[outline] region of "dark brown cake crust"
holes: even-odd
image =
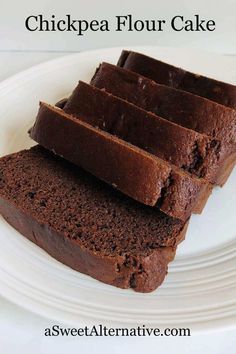
[[[187,171],[205,179],[212,183],[215,181],[216,167],[214,162],[217,162],[217,144],[213,144],[209,137],[183,127],[137,107],[133,104],[112,95],[105,91],[82,82],[79,83],[68,100],[64,107],[65,112],[71,114],[92,125],[117,136],[122,139],[147,151]],[[115,86],[117,91],[118,86],[113,78],[109,79],[109,74],[106,80],[109,92],[110,86]],[[98,71],[96,78],[93,79],[93,83],[96,84],[100,76]],[[133,93],[136,97],[137,93],[134,88]],[[119,71],[124,69],[117,68]],[[106,89],[106,83],[104,88]]]
[[[67,102],[67,98],[64,98],[60,100],[54,105],[57,107],[63,109],[65,105]]]
[[[91,276],[103,282],[123,288],[132,288],[136,291],[145,292],[152,291],[161,284],[166,274],[168,264],[174,257],[177,244],[184,238],[187,226],[184,222],[169,217],[153,208],[142,205],[123,195],[109,186],[40,147],[36,146],[32,149],[9,155],[0,159],[0,212],[9,223],[30,240],[42,248],[59,261],[74,269]]]
[[[157,206],[168,215],[185,220],[190,216],[192,212],[200,213],[207,200],[212,188],[210,184],[185,172],[166,162],[116,137],[90,125],[75,117],[69,115],[60,109],[43,103],[41,103],[38,115],[35,123],[30,132],[30,137],[43,146],[95,175],[136,200],[148,205]]]
[[[175,88],[190,92],[196,95],[204,97],[226,106],[236,109],[236,86],[186,71],[184,69],[176,67],[147,56],[143,54],[124,50],[120,57],[117,65],[124,68],[138,73],[160,84],[163,84]]]
[[[109,92],[126,100],[148,111],[150,111],[166,119],[188,128],[210,136],[214,147],[213,153],[208,154],[203,164],[199,168],[200,175],[215,184],[222,185],[224,184],[236,162],[236,110],[234,110],[193,94],[155,83],[155,82],[138,74],[122,68],[106,63],[102,63],[96,72],[91,82],[92,84],[101,89],[105,89]]]

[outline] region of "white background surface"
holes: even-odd
[[[98,1],[72,1],[60,2],[45,0],[37,1],[24,0],[18,3],[0,0],[0,80],[37,63],[66,54],[58,52],[69,51],[76,51],[108,46],[136,44],[168,45],[194,47],[229,54],[236,54],[235,31],[235,22],[236,4],[235,0],[228,0],[219,2],[198,0],[198,2],[186,0],[176,1],[147,1],[138,3],[137,1],[121,1],[114,2],[102,0]],[[32,314],[0,298],[0,353],[9,354],[22,353],[26,354],[31,353],[82,353],[125,353],[134,352],[141,353],[145,352],[154,353],[198,353],[208,354],[235,353],[236,341],[236,331],[221,332],[187,338],[74,338],[44,338],[43,333],[44,328],[53,324],[49,321]],[[70,33],[64,35],[56,33],[30,33],[24,30],[24,20],[27,15],[44,13],[48,16],[53,13],[60,16],[70,13],[76,18],[109,18],[118,14],[132,13],[141,18],[156,18],[169,17],[176,14],[192,15],[198,13],[217,21],[217,30],[213,33],[184,34],[169,32],[152,34],[148,36],[144,34],[125,33],[121,34],[108,33],[104,35],[99,34],[87,35],[82,38]],[[48,50],[56,52],[48,54]]]

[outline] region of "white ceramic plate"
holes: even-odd
[[[110,325],[132,325],[143,324],[160,327],[189,327],[193,330],[200,331],[236,327],[236,222],[235,218],[236,192],[236,171],[234,171],[225,187],[215,189],[202,215],[192,217],[186,240],[179,248],[175,261],[170,266],[169,273],[163,285],[155,292],[148,294],[141,294],[128,290],[122,290],[101,283],[89,277],[76,272],[56,261],[39,248],[27,240],[0,218],[0,293],[12,301],[32,311],[55,320],[76,325],[103,323]],[[89,81],[98,63],[102,61],[116,62],[122,48],[115,48],[77,54],[42,64],[17,75],[0,84],[0,156],[33,145],[26,132],[32,124],[38,108],[38,101],[43,100],[52,103],[69,94],[79,79]],[[143,47],[136,50],[204,74],[236,84],[235,59],[180,49],[169,48]]]

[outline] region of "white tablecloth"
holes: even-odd
[[[166,338],[162,337],[148,338],[113,338],[103,337],[99,338],[91,337],[77,337],[71,338],[53,337],[44,337],[44,328],[51,326],[54,322],[45,319],[31,313],[15,305],[0,297],[0,354],[53,354],[68,353],[72,354],[77,353],[87,354],[100,353],[121,353],[125,354],[132,353],[137,353],[186,354],[234,354],[236,346],[236,330],[202,335],[197,335],[190,337],[172,337]],[[0,81],[6,79],[7,77],[38,63],[61,56],[67,53],[27,52],[0,52]]]

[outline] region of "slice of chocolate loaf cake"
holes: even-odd
[[[236,109],[236,86],[234,85],[219,81],[213,79],[189,72],[185,70],[163,62],[140,53],[124,50],[122,52],[117,65],[126,69],[136,72],[153,80],[160,84],[162,84],[179,89],[190,92],[199,96],[205,97],[220,104]]]
[[[127,197],[80,169],[40,147],[36,147],[0,158],[0,214],[15,228],[30,240],[45,250],[56,259],[72,268],[108,284],[123,288],[132,288],[136,291],[143,292],[150,292],[157,288],[162,282],[167,272],[167,265],[174,257],[177,244],[184,238],[187,226],[184,222],[169,217],[153,208],[142,205]]]
[[[165,161],[158,158],[135,146],[130,144],[75,117],[69,115],[59,108],[41,103],[37,118],[33,127],[30,131],[30,137],[43,146],[95,175],[136,200],[148,205],[154,206],[158,206],[162,211],[171,216],[186,220],[192,212],[200,213],[212,189],[210,184],[181,170]]]
[[[220,185],[224,184],[236,162],[236,110],[223,106],[199,96],[194,95],[190,93],[159,84],[134,72],[106,63],[102,63],[96,72],[91,82],[92,85],[105,90],[134,104],[148,111],[150,111],[164,118],[191,129],[210,136],[212,140],[211,144],[215,147],[214,154],[208,154],[208,161],[205,163],[206,169],[203,165],[199,172],[201,176],[208,179],[210,178],[211,182]]]
[[[122,139],[131,143],[189,172],[206,179],[211,183],[215,181],[216,168],[215,164],[209,162],[217,160],[217,146],[213,145],[210,138],[194,131],[183,127],[144,110],[124,100],[112,95],[105,91],[99,89],[80,81],[70,97],[64,107],[64,111],[85,121],[90,124],[117,136]]]

